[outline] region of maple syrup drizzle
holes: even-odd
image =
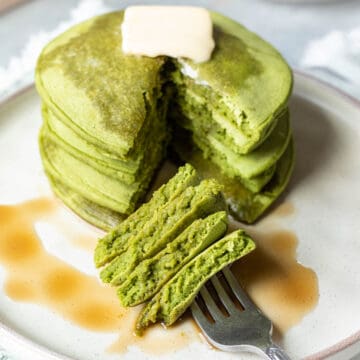
[[[141,338],[134,336],[133,329],[136,317],[141,307],[127,309],[120,306],[114,289],[101,284],[97,278],[83,273],[45,250],[34,229],[34,222],[52,217],[60,205],[54,199],[35,199],[21,204],[0,206],[0,264],[5,267],[7,274],[4,286],[5,292],[11,299],[44,305],[75,324],[84,328],[95,331],[120,333],[118,340],[108,348],[108,352],[125,352],[129,345],[136,345],[147,353],[158,354],[165,354],[187,346],[190,342],[199,340],[199,331],[188,314],[177,325],[166,330],[160,326],[155,326]],[[297,323],[317,304],[318,290],[316,273],[296,262],[296,249],[298,241],[294,233],[272,227],[260,226],[260,230],[252,227],[247,229],[254,238],[258,249],[231,266],[235,274],[257,304],[272,320],[279,331],[283,333],[290,327]],[[95,244],[93,239],[85,239],[80,233],[78,238],[72,237],[71,241],[74,245],[91,251]],[[294,211],[292,206],[287,205],[282,209],[278,210],[268,216],[290,216]]]

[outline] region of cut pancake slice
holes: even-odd
[[[110,261],[127,250],[131,243],[133,237],[137,236],[143,229],[146,224],[154,215],[158,211],[175,198],[181,195],[188,187],[200,184],[200,178],[196,170],[190,164],[186,164],[178,169],[178,172],[165,184],[155,191],[150,200],[142,205],[137,211],[133,213],[122,223],[116,227],[103,238],[99,240],[98,244],[95,250],[94,260],[97,267],[103,266]]]
[[[135,306],[147,300],[157,293],[163,285],[179,271],[184,265],[214,242],[224,235],[227,229],[227,213],[223,211],[210,215],[203,219],[196,220],[190,225],[161,251],[154,256],[141,262],[124,282],[117,290],[120,301],[123,306]]]
[[[172,325],[184,312],[190,305],[201,288],[209,279],[223,268],[255,249],[255,244],[249,236],[242,230],[237,230],[218,241],[209,247],[183,267],[174,277],[165,284],[162,288],[150,301],[144,308],[140,314],[136,326],[136,331],[141,334],[143,330],[152,324],[162,320],[166,326]]]
[[[116,258],[106,267],[101,271],[100,276],[103,282],[110,282],[114,285],[118,285],[124,282],[129,275],[141,261],[154,255],[160,251],[196,219],[205,217],[217,211],[226,210],[226,205],[221,191],[222,187],[213,179],[204,180],[197,186],[188,187],[185,191],[172,201],[157,211],[156,213],[140,232],[130,239],[130,244],[127,250]]]

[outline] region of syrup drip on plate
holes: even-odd
[[[271,319],[276,330],[282,335],[291,327],[300,322],[302,318],[314,308],[318,300],[318,288],[317,277],[314,271],[298,263],[296,259],[296,250],[298,242],[296,235],[290,231],[282,230],[274,230],[269,232],[265,231],[249,231],[253,236],[257,244],[257,248],[247,256],[232,265],[232,269],[239,281],[259,308]]]
[[[59,314],[60,316],[85,329],[102,332],[114,332],[119,334],[119,338],[116,343],[109,347],[109,351],[124,352],[129,345],[136,345],[144,351],[149,353],[162,354],[184,347],[198,337],[197,332],[190,321],[185,321],[169,331],[159,326],[142,338],[136,337],[133,331],[136,317],[141,307],[131,308],[122,308],[117,298],[115,289],[104,285],[95,277],[83,273],[45,250],[34,229],[34,224],[40,220],[51,220],[60,205],[55,200],[47,199],[36,199],[21,204],[8,206],[0,206],[0,265],[5,267],[7,274],[4,286],[4,291],[12,300],[33,303],[44,306]],[[76,237],[72,234],[71,242],[81,248],[90,251],[88,255],[92,257],[93,238],[88,241],[80,233],[78,237],[79,241],[75,241]],[[71,229],[66,229],[66,233],[71,233]]]
[[[144,337],[139,338],[134,335],[133,330],[136,317],[142,307],[126,308],[120,306],[114,289],[101,283],[98,278],[84,273],[46,251],[34,228],[35,222],[45,220],[51,222],[61,205],[53,199],[37,199],[20,204],[0,206],[0,265],[4,267],[7,273],[4,285],[4,291],[12,300],[37,304],[48,308],[78,326],[94,331],[118,333],[119,337],[117,341],[108,347],[107,352],[125,352],[130,345],[135,345],[147,353],[164,354],[183,348],[193,341],[199,341],[199,329],[195,327],[190,315],[186,315],[176,326],[166,329],[156,326],[147,332]],[[233,265],[232,269],[250,295],[259,306],[273,321],[277,329],[283,333],[290,327],[300,322],[304,315],[310,311],[317,304],[318,294],[316,273],[296,262],[297,237],[287,230],[266,226],[272,223],[272,217],[290,216],[293,212],[293,207],[287,205],[285,210],[281,208],[269,215],[263,225],[247,229],[257,242],[257,249],[252,253]],[[69,240],[73,246],[86,250],[91,258],[95,239],[87,239],[80,233],[75,235],[70,224],[64,233],[71,234]]]

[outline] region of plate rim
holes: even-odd
[[[298,77],[306,79],[310,81],[314,81],[315,82],[319,85],[336,94],[343,98],[344,100],[348,101],[353,105],[359,108],[360,111],[360,99],[359,99],[329,82],[310,73],[303,70],[297,68],[293,68],[292,70],[294,74],[294,78]]]
[[[339,341],[328,347],[326,347],[312,354],[305,357],[304,360],[321,360],[333,355],[339,354],[343,351],[360,342],[360,328],[359,330]],[[350,102],[350,104],[356,107],[360,110],[360,100],[349,94],[337,87],[328,82],[313,75],[305,72],[301,70],[295,68],[293,70],[295,77],[302,77],[303,79],[315,82],[322,87],[338,95],[346,101]],[[360,351],[358,354],[360,355]]]
[[[51,349],[44,345],[38,343],[0,321],[0,333],[11,338],[16,342],[29,348],[29,351],[37,352],[39,355],[50,357],[55,360],[73,360],[73,359],[61,353]],[[315,83],[319,86],[342,98],[346,102],[355,107],[360,111],[360,100],[328,82],[298,68],[293,68],[294,80],[298,78]],[[360,328],[359,330],[328,347],[326,347],[316,352],[305,357],[304,360],[319,360],[339,354],[343,351],[360,342]],[[19,96],[35,88],[34,82],[15,92],[4,99],[0,100],[0,107],[12,101]]]
[[[27,347],[29,352],[37,352],[41,357],[45,359],[45,357],[55,360],[75,360],[61,353],[51,349],[50,348],[38,343],[22,334],[16,330],[12,328],[0,321],[0,335],[3,334],[15,342],[16,342],[25,347]],[[8,350],[5,345],[5,349],[9,356],[14,356],[9,353],[9,348]],[[23,359],[18,359],[21,360]]]

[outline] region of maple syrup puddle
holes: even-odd
[[[85,236],[81,235],[79,236],[72,236],[71,239],[71,243],[75,246],[79,248],[87,251],[91,253],[91,257],[94,252],[96,247],[97,241],[97,239],[95,238],[90,238],[89,236]]]
[[[294,233],[284,230],[275,230],[267,231],[265,227],[262,231],[247,229],[256,241],[257,247],[253,252],[232,265],[232,270],[239,281],[259,308],[272,320],[276,332],[281,336],[291,327],[299,323],[303,317],[315,307],[319,297],[317,276],[313,270],[298,263],[296,259],[296,251],[298,240]]]
[[[284,202],[278,206],[272,211],[268,217],[269,219],[273,219],[275,217],[287,217],[294,214],[295,213],[295,209],[294,205],[290,202]]]
[[[7,271],[4,287],[5,293],[13,300],[33,303],[45,306],[77,325],[87,329],[95,331],[120,333],[118,340],[108,348],[108,352],[125,352],[130,345],[135,345],[147,353],[158,354],[165,354],[187,346],[191,341],[199,341],[199,331],[188,314],[175,326],[165,329],[160,326],[155,326],[140,338],[133,334],[134,323],[141,307],[130,308],[126,309],[120,306],[114,289],[101,284],[97,278],[83,273],[45,250],[34,229],[35,222],[51,218],[60,205],[53,199],[37,199],[16,205],[0,206],[0,263]],[[247,228],[257,244],[257,249],[252,253],[233,265],[232,269],[252,298],[274,323],[281,332],[296,324],[316,305],[318,297],[317,277],[313,271],[297,263],[296,258],[297,239],[293,233],[281,230],[268,230],[260,225],[260,231],[251,227]],[[94,239],[86,240],[80,233],[76,242],[72,231],[68,229],[72,236],[71,243],[89,250],[94,246]],[[289,207],[285,215],[292,211]]]
[[[4,288],[6,294],[13,300],[33,303],[45,306],[77,325],[89,330],[105,332],[114,332],[119,333],[119,340],[109,348],[109,351],[125,352],[129,345],[136,345],[145,352],[157,354],[167,353],[185,347],[192,341],[198,338],[197,331],[190,321],[184,321],[170,330],[166,330],[161,327],[156,327],[145,336],[141,338],[135,336],[133,332],[136,317],[139,312],[140,307],[132,308],[125,308],[121,307],[113,288],[102,285],[97,278],[85,274],[54,256],[46,252],[34,229],[34,223],[40,220],[53,220],[53,215],[59,206],[55,200],[49,199],[37,199],[20,204],[12,206],[0,206],[0,264],[4,266],[7,272]],[[89,250],[93,245],[93,238],[88,241],[80,234],[77,242],[72,233],[71,242],[76,245]]]
[[[124,331],[118,339],[107,350],[108,353],[125,353],[129,346],[136,346],[146,353],[154,355],[162,355],[171,353],[186,347],[192,342],[197,341],[206,341],[200,337],[201,331],[193,320],[190,313],[186,312],[173,326],[166,328],[159,324],[153,326],[140,337],[128,331]],[[138,306],[139,307],[133,308],[127,319],[127,327],[130,324],[135,324],[136,319],[139,314],[142,307]]]

